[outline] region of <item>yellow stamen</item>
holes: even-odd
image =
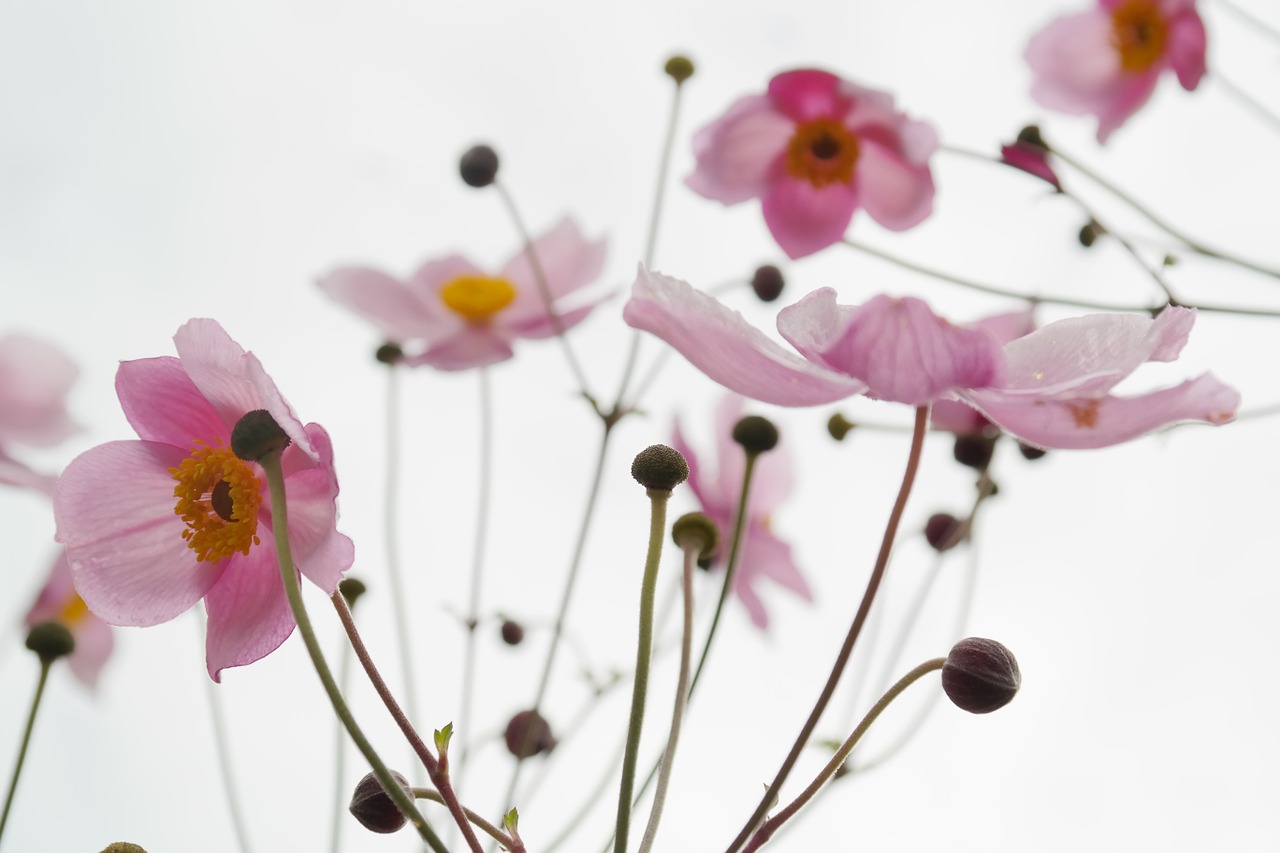
[[[249,464],[239,459],[225,446],[212,447],[197,441],[190,456],[169,471],[177,483],[172,494],[178,499],[173,510],[187,525],[181,536],[196,555],[197,561],[215,563],[236,553],[247,555],[251,547],[260,543],[257,531],[262,484]]]
[[[1128,72],[1141,72],[1147,70],[1160,59],[1164,52],[1167,34],[1167,25],[1155,3],[1150,0],[1130,0],[1112,10],[1112,43],[1118,52],[1122,69]]]
[[[73,591],[70,596],[65,602],[55,618],[60,623],[68,627],[75,627],[88,613],[88,607],[81,597]]]
[[[840,121],[827,117],[818,117],[798,124],[788,146],[785,165],[788,174],[794,178],[809,181],[814,188],[821,189],[833,183],[851,184],[859,150],[857,139]]]
[[[446,306],[472,323],[482,323],[511,303],[516,295],[516,288],[506,279],[476,275],[466,275],[454,279],[445,284],[440,292],[441,298]]]

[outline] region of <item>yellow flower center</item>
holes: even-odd
[[[190,456],[169,471],[176,483],[173,493],[177,500],[173,511],[188,525],[182,534],[199,562],[215,563],[238,552],[247,555],[251,547],[260,543],[257,532],[261,499],[261,482],[247,463],[237,457],[225,446],[212,447],[197,441]]]
[[[440,293],[442,300],[446,306],[472,323],[482,323],[511,303],[516,295],[516,288],[506,279],[476,275],[465,275],[454,279],[445,284]]]
[[[77,593],[73,592],[56,615],[56,620],[67,627],[74,627],[89,613],[87,605]]]
[[[1130,0],[1112,10],[1112,42],[1119,54],[1122,69],[1128,72],[1139,72],[1147,70],[1160,59],[1164,51],[1167,34],[1167,26],[1156,5],[1150,0]]]
[[[857,139],[840,121],[827,117],[819,117],[798,124],[787,148],[785,165],[788,174],[794,178],[809,181],[814,188],[821,189],[833,183],[851,184],[859,150]]]

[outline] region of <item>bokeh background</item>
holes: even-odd
[[[67,445],[21,457],[52,472],[90,445],[131,436],[111,385],[118,361],[172,353],[171,335],[188,317],[214,317],[261,359],[300,414],[332,432],[343,486],[341,528],[355,539],[367,637],[394,684],[398,678],[384,563],[386,369],[372,361],[377,332],[320,295],[313,280],[336,263],[364,263],[405,275],[424,259],[458,250],[495,269],[520,246],[496,195],[461,185],[456,157],[482,140],[503,154],[503,177],[535,232],[568,215],[611,242],[602,288],[618,294],[572,335],[595,389],[612,396],[630,337],[619,316],[645,237],[671,89],[660,67],[677,50],[698,63],[683,103],[655,267],[705,287],[744,280],[759,262],[782,262],[754,203],[727,209],[685,190],[690,133],[784,68],[815,65],[895,94],[903,110],[934,123],[946,144],[993,153],[1028,122],[1203,240],[1277,266],[1278,129],[1241,106],[1223,79],[1277,108],[1278,42],[1216,1],[1201,0],[1210,35],[1210,75],[1194,94],[1165,79],[1150,105],[1099,149],[1090,119],[1050,115],[1030,101],[1023,46],[1038,27],[1085,4],[1042,0],[610,4],[579,2],[36,2],[0,4],[0,330],[37,333],[69,351],[82,370],[70,404],[83,430]],[[1002,445],[993,468],[1001,494],[984,507],[973,544],[947,557],[899,670],[950,648],[970,572],[978,579],[963,631],[1004,641],[1020,658],[1025,689],[1005,711],[977,719],[944,704],[892,762],[838,782],[771,850],[1274,850],[1280,841],[1276,617],[1277,419],[1259,415],[1220,429],[1187,426],[1107,451],[1053,453],[1033,465]],[[722,850],[749,814],[812,704],[859,599],[906,456],[905,432],[865,430],[836,445],[823,429],[831,411],[757,408],[778,420],[796,464],[797,494],[773,517],[815,590],[814,604],[771,594],[771,630],[762,634],[733,606],[686,727],[658,848],[675,851]],[[117,651],[94,694],[58,670],[51,679],[4,844],[5,851],[90,851],[127,839],[154,853],[236,849],[214,754],[200,623],[193,613],[160,627],[117,631]],[[531,701],[600,434],[554,343],[529,343],[492,372],[497,420],[493,517],[487,552],[474,749],[461,783],[465,802],[496,818],[510,767],[498,736],[510,715]],[[719,388],[673,357],[643,407],[618,428],[547,713],[563,745],[516,799],[530,851],[543,850],[599,785],[602,804],[562,849],[602,851],[611,830],[617,771],[604,775],[623,738],[648,505],[627,471],[633,452],[669,437],[676,411],[704,449]],[[423,728],[455,719],[479,466],[478,375],[420,371],[402,377],[399,541],[410,579]],[[1079,247],[1080,211],[1030,176],[940,152],[935,215],[911,233],[891,234],[859,215],[850,235],[920,262],[1023,291],[1146,306],[1158,300],[1152,283],[1115,244]],[[334,722],[299,640],[260,662],[226,674],[218,690],[254,850],[327,850],[333,795]],[[36,674],[19,624],[56,552],[49,503],[35,493],[0,491],[6,597],[0,603],[0,760],[7,774]],[[789,289],[777,306],[758,305],[744,286],[725,298],[766,329],[779,306],[827,284],[852,303],[879,292],[922,295],[957,321],[1018,307],[1017,302],[960,291],[837,246],[785,268]],[[1242,389],[1246,413],[1277,404],[1278,321],[1203,315],[1180,362],[1148,367],[1126,387],[1136,390],[1209,370]],[[934,559],[918,532],[931,512],[967,508],[974,475],[953,462],[948,437],[931,437],[877,618],[881,657]],[[1184,299],[1280,307],[1279,281],[1183,256],[1168,276]],[[818,734],[842,739],[882,677],[880,659],[856,663]],[[645,753],[656,756],[667,725],[675,665],[669,628],[650,696]],[[351,694],[360,717],[393,765],[410,760],[368,689],[358,681]],[[1162,237],[1067,170],[1067,180],[1159,259]],[[869,760],[938,688],[930,682],[888,713],[865,746]],[[411,836],[374,837],[347,820],[344,851],[408,850]],[[860,399],[840,408],[854,420],[905,427],[909,412]],[[521,619],[530,637],[517,649],[498,642],[497,613]],[[314,587],[307,599],[335,656],[341,634]],[[788,799],[826,759],[815,747],[792,777]],[[584,670],[605,681],[617,669],[624,682],[593,702]],[[1239,7],[1280,24],[1265,0],[1238,0]],[[688,492],[676,493],[673,513],[695,508]],[[1074,313],[1045,305],[1042,322]],[[662,350],[646,339],[642,365]]]

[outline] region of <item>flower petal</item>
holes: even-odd
[[[495,323],[495,330],[520,338],[539,339],[550,337],[558,333],[557,325],[548,314],[543,313],[518,323],[512,323],[505,320],[499,324]],[[583,305],[566,310],[559,310],[559,330],[568,331],[581,322],[600,305],[615,295],[611,293]]]
[[[68,658],[68,664],[74,676],[91,690],[96,688],[101,673],[114,648],[114,638],[112,629],[108,624],[90,613],[85,615],[72,631],[75,642],[75,649]]]
[[[686,178],[686,183],[694,192],[727,205],[743,202],[763,195],[767,191],[772,170],[794,132],[794,123],[776,110],[768,96],[749,96],[737,100],[724,116],[697,132],[693,138],[693,148],[696,160],[695,171]]]
[[[1097,114],[1106,107],[1124,76],[1117,52],[1111,42],[1113,25],[1110,14],[1100,8],[1087,12],[1058,18],[1032,37],[1027,46],[1025,57],[1035,77],[1031,91],[1032,98],[1045,107],[1074,114]]]
[[[862,139],[860,146],[855,180],[859,203],[875,221],[886,228],[899,231],[907,229],[919,223],[931,213],[935,188],[928,164],[913,163],[894,151],[872,140]]]
[[[736,513],[745,474],[745,451],[732,437],[734,428],[745,412],[745,400],[737,394],[726,394],[718,404],[715,411],[714,426],[718,464],[717,477],[719,494],[726,497],[724,504],[732,516]],[[767,516],[791,493],[793,482],[793,464],[786,449],[785,440],[780,437],[779,444],[773,449],[759,456],[753,469],[747,514],[749,520],[757,521]]]
[[[275,552],[271,546],[272,532],[264,526],[259,530],[264,544],[253,548],[247,556],[238,554],[229,559],[227,569],[205,597],[208,620],[206,643],[206,661],[209,674],[218,683],[222,669],[254,663],[279,647],[292,632],[296,624],[288,604]]]
[[[673,427],[671,446],[684,457],[689,469],[688,485],[701,507],[703,512],[709,515],[713,512],[724,508],[725,502],[716,491],[718,484],[703,472],[700,468],[697,456],[685,437],[678,418]]]
[[[370,321],[390,340],[398,342],[428,337],[439,323],[438,319],[424,302],[425,295],[379,270],[361,267],[340,267],[317,279],[317,285],[326,295]]]
[[[0,483],[23,488],[31,488],[52,497],[54,486],[57,480],[56,476],[41,474],[9,456],[0,448]]]
[[[185,526],[173,510],[173,480],[168,471],[186,457],[186,450],[154,442],[126,441],[103,444],[84,453],[71,462],[55,486],[54,505],[58,541],[65,544],[76,587],[93,612],[115,625],[150,626],[174,618],[199,601],[222,573],[225,564],[198,563],[182,536]]]
[[[848,397],[863,390],[865,385],[811,363],[787,351],[746,322],[738,312],[729,309],[680,280],[651,272],[641,266],[623,315],[629,325],[652,333],[667,342],[710,378],[735,391],[758,400],[784,406],[819,405]]]
[[[606,251],[605,240],[587,241],[572,218],[564,218],[548,232],[533,241],[533,253],[545,278],[548,291],[553,302],[595,281],[602,273]],[[547,316],[546,304],[527,251],[521,251],[505,265],[501,275],[516,287],[516,298],[494,319],[506,326]]]
[[[77,427],[66,412],[65,398],[78,373],[78,368],[60,349],[40,339],[17,333],[0,337],[0,441],[21,443],[33,446],[48,446],[58,443],[76,431]]]
[[[311,469],[298,471],[286,477],[285,486],[287,500],[289,540],[297,568],[328,595],[333,593],[346,570],[351,567],[354,557],[354,547],[350,539],[336,531],[338,484],[329,465],[321,465]],[[310,432],[323,431],[318,425],[312,424],[307,426]]]
[[[771,79],[768,89],[768,95],[776,109],[795,123],[823,116],[840,118],[848,111],[850,104],[840,78],[828,72],[812,69],[802,69],[780,73]]]
[[[1181,86],[1188,91],[1195,90],[1206,72],[1206,59],[1207,37],[1203,21],[1192,6],[1186,11],[1171,22],[1166,50],[1169,63],[1174,70]]]
[[[126,418],[142,440],[159,442],[181,448],[190,448],[194,439],[209,441],[229,438],[229,429],[220,415],[195,386],[180,360],[174,357],[160,357],[122,362],[117,371],[115,385],[117,394]]]
[[[792,178],[778,168],[761,203],[766,224],[778,244],[790,258],[795,259],[815,253],[841,240],[859,203],[858,180],[853,184],[834,183],[819,189],[814,187],[809,181]]]
[[[756,586],[766,577],[794,592],[806,600],[812,600],[812,594],[807,583],[792,559],[789,545],[776,538],[759,524],[752,524],[747,531],[740,562],[734,578],[734,593],[742,601],[753,623],[762,630],[768,628],[768,615]]]
[[[1141,108],[1150,97],[1158,81],[1159,69],[1155,68],[1146,73],[1135,75],[1127,75],[1106,103],[1098,111],[1099,123],[1097,138],[1100,144],[1105,144],[1110,134]]]
[[[406,356],[404,363],[411,366],[426,364],[441,370],[456,371],[498,363],[511,358],[514,354],[509,342],[495,333],[493,329],[482,326],[465,326],[449,338],[435,342],[420,354]]]

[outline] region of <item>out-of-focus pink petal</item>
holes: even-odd
[[[767,612],[761,599],[749,580],[740,570],[734,580],[734,593],[742,604],[753,624],[761,630],[766,630],[768,626],[768,617]]]
[[[743,603],[753,623],[762,630],[768,628],[768,615],[756,586],[764,579],[772,580],[795,593],[805,600],[812,600],[812,594],[807,583],[792,560],[789,546],[774,536],[759,524],[753,524],[747,530],[742,555],[734,580],[734,592]]]
[[[1066,319],[1048,325],[1005,346],[1007,373],[1002,390],[1043,397],[1066,396],[1077,397],[1100,396],[1144,363],[1155,358],[1166,361],[1176,356],[1185,342],[1194,321],[1194,310],[1170,306],[1154,319],[1138,315],[1098,314]]]
[[[716,406],[714,421],[714,430],[718,463],[717,477],[719,494],[727,497],[725,503],[731,514],[736,514],[745,471],[745,453],[742,447],[733,440],[732,433],[738,421],[746,414],[745,400],[737,394],[726,394]],[[780,434],[779,443],[775,448],[759,456],[754,467],[747,511],[748,518],[758,520],[768,515],[790,494],[793,484],[793,463],[787,450],[785,435]]]
[[[1206,71],[1207,36],[1203,22],[1192,6],[1188,11],[1170,22],[1166,52],[1169,63],[1174,70],[1181,86],[1188,91],[1195,90]]]
[[[732,517],[736,514],[741,492],[745,467],[745,453],[742,447],[733,440],[732,435],[735,425],[744,415],[745,399],[737,394],[730,393],[722,396],[714,409],[712,430],[714,441],[713,445],[716,461],[716,491],[722,498],[722,502]]]
[[[227,561],[230,565],[204,597],[208,618],[206,642],[206,661],[209,674],[218,683],[222,669],[253,663],[278,648],[292,632],[296,624],[288,604],[274,549],[267,546],[252,549],[247,556],[236,554]],[[274,534],[264,526],[259,530],[264,542],[269,542]]]
[[[50,446],[63,440],[77,429],[68,414],[65,405],[66,396],[78,373],[77,367],[60,349],[41,339],[15,333],[0,338],[0,442],[16,442],[33,446]]]
[[[850,105],[839,78],[828,72],[811,69],[800,69],[776,75],[769,83],[768,95],[776,110],[796,123],[819,117],[841,118],[848,110]]]
[[[457,254],[423,263],[410,278],[408,284],[413,291],[420,296],[429,311],[439,303],[439,291],[446,284],[458,277],[484,275],[483,271],[468,259]],[[449,309],[442,309],[447,314]],[[414,337],[421,337],[420,333]]]
[[[1233,420],[1240,401],[1240,394],[1208,373],[1174,387],[1132,397],[1039,398],[1007,394],[1000,390],[990,389],[967,392],[965,396],[1002,428],[1027,442],[1049,449],[1087,449],[1115,445],[1168,425],[1184,421],[1198,421],[1219,425]]]
[[[425,332],[438,324],[437,311],[431,311],[425,303],[427,295],[411,289],[398,280],[378,270],[360,267],[341,267],[326,274],[317,281],[318,287],[331,298],[375,324],[389,340],[400,342],[422,338]]]
[[[1100,144],[1105,144],[1111,133],[1142,107],[1150,97],[1158,81],[1159,69],[1156,67],[1145,73],[1125,76],[1122,82],[1116,88],[1111,98],[1098,111],[1099,124],[1097,138]]]
[[[1110,14],[1105,9],[1095,9],[1082,13],[1058,18],[1032,37],[1025,52],[1025,57],[1035,77],[1031,91],[1032,98],[1046,107],[1074,114],[1098,113],[1105,107],[1124,73],[1112,42],[1113,26]]]
[[[54,486],[58,477],[36,472],[20,462],[7,455],[0,448],[0,483],[25,488],[31,488],[52,497]]]
[[[516,337],[532,339],[540,339],[553,336],[557,333],[557,325],[548,314],[544,314],[532,316],[520,323],[513,323],[504,317],[501,323],[495,324],[500,331],[509,333]],[[596,308],[614,294],[609,294],[601,298],[571,309],[559,311],[559,329],[567,331],[580,323]]]
[[[565,217],[550,231],[534,240],[532,248],[553,302],[588,285],[600,277],[605,260],[606,244],[603,239],[592,241],[586,240],[575,222]],[[500,276],[510,281],[516,288],[516,297],[496,318],[505,326],[517,326],[527,320],[546,317],[547,313],[545,302],[527,252],[522,251],[506,264]]]
[[[726,204],[736,204],[763,195],[767,190],[774,165],[784,151],[794,131],[794,123],[775,109],[768,96],[749,96],[737,100],[724,116],[697,132],[693,138],[693,148],[696,160],[695,171],[686,178],[686,185],[702,196]]]
[[[453,371],[494,364],[511,358],[514,354],[509,342],[484,326],[467,326],[449,338],[434,343],[421,353],[406,356],[404,362],[411,366],[426,364],[441,370]]]
[[[107,623],[88,613],[72,631],[75,643],[75,649],[68,659],[68,664],[74,676],[90,689],[96,688],[102,671],[114,648],[114,636],[111,628]]]
[[[1058,190],[1062,189],[1059,178],[1049,163],[1047,153],[1043,147],[1021,142],[1016,142],[1011,145],[1002,145],[1001,150],[1001,158],[1004,163],[1033,175],[1045,181]]]
[[[943,399],[934,403],[930,410],[930,422],[933,429],[941,430],[960,435],[969,435],[978,434],[991,427],[989,420],[971,406],[955,401]]]
[[[880,294],[854,311],[841,337],[824,355],[825,362],[836,369],[867,383],[871,397],[918,406],[929,403],[952,389],[987,386],[1000,381],[1003,363],[999,347],[990,335],[980,330],[955,326],[937,316],[923,301],[910,297],[894,299]]]
[[[126,418],[142,440],[153,441],[189,449],[195,439],[209,441],[215,438],[229,438],[229,428],[222,418],[195,386],[179,359],[174,357],[160,357],[122,362],[117,371],[115,385],[117,394]]]
[[[1029,334],[1036,329],[1034,309],[1029,307],[1021,310],[986,317],[971,324],[973,328],[981,329],[991,334],[998,344],[1003,345]]]
[[[70,630],[76,643],[74,649],[66,661],[74,676],[92,690],[96,686],[100,672],[111,653],[114,643],[111,628],[97,616],[86,610],[78,599],[66,554],[62,550],[52,565],[47,581],[36,601],[24,619],[24,626],[31,627],[44,621],[58,621]]]
[[[641,266],[623,316],[628,325],[653,333],[672,346],[707,376],[732,390],[761,401],[786,406],[806,406],[832,402],[862,391],[864,384],[817,366],[782,348],[746,322],[738,312],[729,309],[684,282],[646,270]]]
[[[918,224],[931,213],[934,193],[934,183],[927,164],[911,163],[895,152],[871,140],[863,140],[860,146],[856,180],[859,203],[876,222],[891,230],[904,230]]]
[[[834,183],[817,189],[809,181],[793,179],[779,171],[762,200],[762,208],[766,224],[780,247],[790,258],[795,259],[815,253],[841,240],[859,203],[859,197],[856,185],[861,182],[861,177],[853,184]]]
[[[697,456],[685,438],[678,418],[673,427],[672,447],[684,457],[689,468],[689,477],[687,483],[705,513],[708,507],[719,508],[726,502],[718,492],[718,484],[701,470]]]
[[[148,626],[170,620],[189,608],[205,594],[221,574],[226,564],[197,563],[181,534],[186,526],[173,510],[172,492],[175,484],[167,469],[177,466],[188,451],[155,442],[121,441],[97,446],[73,460],[55,486],[54,505],[58,541],[65,544],[76,587],[93,612],[115,625]]]

